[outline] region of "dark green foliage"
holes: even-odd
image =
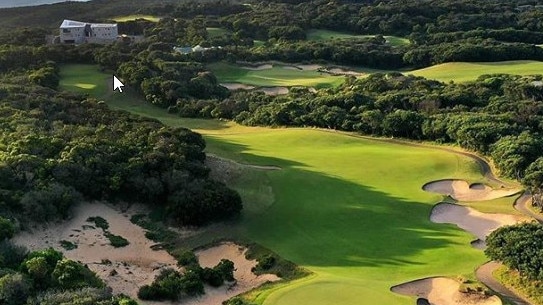
[[[5,240],[8,239],[12,238],[15,232],[15,227],[13,223],[10,220],[0,216],[0,242]]]
[[[27,249],[25,247],[16,245],[10,241],[0,241],[0,269],[6,268],[11,269],[17,269],[26,257],[28,253]]]
[[[87,219],[87,223],[88,222],[94,223],[96,227],[103,229],[104,231],[108,229],[109,227],[109,223],[103,218],[99,216],[94,216],[96,217],[90,217]]]
[[[258,263],[255,267],[255,270],[262,271],[266,271],[271,269],[275,265],[276,261],[274,256],[270,255],[266,255],[257,259]]]
[[[228,281],[233,281],[235,280],[234,275],[235,267],[233,262],[227,259],[221,259],[221,261],[212,269],[215,271],[221,276],[223,280]]]
[[[116,248],[123,247],[129,245],[129,241],[121,236],[117,235],[115,235],[107,231],[105,231],[104,234],[108,240],[109,240],[111,245]]]
[[[199,264],[198,259],[193,251],[187,250],[184,250],[180,251],[175,251],[171,254],[176,258],[179,266],[186,266],[184,267],[190,266],[194,266]]]
[[[488,257],[501,262],[510,268],[518,270],[520,274],[534,280],[543,280],[543,226],[538,223],[523,223],[517,225],[502,227],[491,233],[486,240],[487,247],[485,253]]]
[[[83,199],[139,201],[168,210],[170,201],[172,215],[183,225],[201,224],[234,216],[241,210],[239,196],[224,185],[208,180],[208,168],[203,164],[205,143],[201,136],[186,129],[165,127],[156,121],[135,117],[125,113],[112,111],[95,101],[72,96],[29,84],[14,84],[14,79],[5,79],[10,86],[0,90],[0,110],[3,114],[0,119],[1,130],[0,143],[10,143],[0,146],[0,190],[1,208],[20,216],[22,220],[49,221],[70,216],[70,207]],[[178,216],[196,206],[193,220]],[[189,196],[179,196],[180,192]]]
[[[221,273],[217,270],[210,268],[205,267],[207,268],[203,268],[201,277],[203,282],[207,283],[208,284],[213,287],[218,287],[222,285],[224,281]]]
[[[172,269],[163,269],[152,284],[142,286],[138,292],[138,298],[145,300],[166,300],[177,301],[183,294],[191,296],[202,294],[204,293],[203,283],[199,276],[196,272],[189,270],[182,275],[178,272]]]
[[[257,244],[250,244],[246,253],[246,257],[252,260],[256,259],[258,263],[252,270],[252,272],[258,275],[268,273],[276,274],[278,276],[284,279],[290,280],[300,278],[308,275],[309,272],[293,263],[284,259],[272,252],[272,251]]]
[[[0,278],[0,303],[7,305],[22,305],[26,303],[27,299],[32,293],[32,284],[26,277],[19,273],[13,274],[7,274]]]
[[[94,287],[99,288],[104,286],[104,283],[89,269],[85,266],[80,263],[71,260],[65,259],[61,259],[56,265],[52,273],[53,279],[57,287],[64,289],[68,289],[88,287]]]
[[[78,247],[77,244],[74,243],[66,240],[62,240],[59,242],[61,247],[62,247],[66,250],[73,250],[77,248]]]

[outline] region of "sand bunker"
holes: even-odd
[[[252,66],[242,66],[241,68],[249,70],[255,70],[253,71],[263,70],[272,69],[273,67],[273,65],[271,64],[262,64],[264,65]]]
[[[506,214],[490,213],[482,213],[474,209],[467,207],[454,204],[440,203],[434,207],[431,213],[430,220],[435,223],[452,223],[476,236],[479,240],[484,241],[491,232],[502,226],[515,224],[524,221],[530,221],[527,217]],[[473,246],[482,247],[481,243],[477,243]]]
[[[323,68],[323,66],[316,64],[302,64],[300,65],[296,65],[296,67],[301,69],[305,71],[314,71]]]
[[[460,283],[458,281],[444,277],[434,277],[413,281],[392,287],[391,290],[395,293],[427,299],[431,305],[466,305],[470,304],[477,305],[501,305],[502,303],[500,299],[496,296],[486,296],[481,294],[471,293],[464,293],[459,291],[460,287]]]
[[[456,200],[461,201],[481,201],[494,199],[513,195],[521,191],[517,189],[498,189],[496,190],[484,184],[469,184],[463,180],[458,180],[448,179],[446,180],[441,180],[428,183],[423,186],[423,190],[450,196]]]
[[[263,87],[256,89],[263,92],[267,95],[273,96],[277,95],[281,95],[288,94],[289,90],[287,87]]]
[[[235,269],[234,276],[237,280],[235,284],[227,284],[217,288],[205,287],[206,294],[200,297],[182,303],[189,305],[199,305],[203,304],[210,305],[218,305],[232,297],[257,287],[268,281],[276,281],[281,279],[274,274],[255,275],[250,271],[257,264],[256,260],[247,260],[245,257],[246,248],[240,246],[233,243],[227,242],[214,247],[196,252],[196,254],[202,267],[212,267],[219,263],[221,259],[228,259],[234,262]]]
[[[362,73],[350,70],[347,70],[339,68],[333,68],[326,71],[333,75],[347,75],[360,76],[364,74]]]
[[[114,207],[101,203],[84,203],[74,208],[74,217],[69,220],[58,225],[53,225],[37,229],[32,232],[23,232],[14,238],[14,242],[27,247],[32,250],[36,250],[53,247],[63,251],[67,258],[85,263],[104,280],[108,286],[112,287],[114,294],[123,293],[135,298],[140,286],[151,283],[162,268],[169,267],[176,268],[176,261],[170,254],[163,250],[154,251],[150,247],[156,243],[144,237],[145,230],[129,221],[130,216],[140,211],[130,211],[124,214]],[[130,242],[128,246],[120,248],[115,248],[109,244],[109,240],[104,236],[102,229],[90,227],[93,223],[86,222],[88,217],[100,216],[109,222],[109,231],[113,234],[122,236]],[[61,248],[59,244],[60,240],[67,240],[77,245],[76,249],[67,251]]]
[[[246,90],[251,90],[255,88],[255,87],[250,85],[239,83],[221,83],[219,84],[223,86],[230,90],[237,90],[241,89]]]

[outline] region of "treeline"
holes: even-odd
[[[204,165],[205,156],[204,151],[205,143],[201,136],[186,129],[166,127],[157,121],[135,117],[127,113],[111,111],[105,104],[34,85],[23,76],[17,77],[4,76],[0,90],[0,125],[2,129],[0,136],[0,215],[7,219],[19,220],[49,221],[68,217],[71,206],[82,200],[98,200],[140,202],[165,209],[170,217],[179,225],[200,225],[238,215],[242,207],[239,195],[222,184],[208,178],[209,169]]]
[[[292,89],[288,95],[271,97],[257,92],[238,92],[223,100],[179,100],[171,110],[183,116],[230,119],[245,125],[290,126],[309,126],[358,132],[363,134],[435,141],[442,143],[456,143],[465,148],[492,157],[502,174],[523,181],[525,185],[536,193],[541,193],[543,185],[543,141],[540,136],[543,132],[543,87],[540,77],[527,77],[500,75],[481,76],[477,81],[463,84],[446,84],[417,77],[399,74],[373,74],[363,79],[348,78],[342,86],[313,93],[305,89]]]
[[[13,244],[7,241],[0,241],[0,303],[7,305],[46,305],[69,304],[94,305],[137,305],[136,301],[124,296],[113,296],[110,289],[99,279],[95,273],[80,263],[64,258],[62,253],[50,248],[45,250],[29,252],[24,248]]]

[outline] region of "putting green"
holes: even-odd
[[[339,39],[345,39],[368,38],[374,37],[377,35],[361,35],[351,34],[333,31],[327,30],[323,30],[313,29],[307,31],[306,35],[308,40],[320,41],[324,40]],[[384,36],[384,37],[388,43],[394,46],[399,46],[411,44],[410,43],[409,39],[401,37],[395,36]]]
[[[294,69],[283,66],[276,65],[269,69],[255,70],[246,69],[238,65],[220,62],[207,65],[207,67],[216,75],[220,82],[229,83],[241,83],[256,86],[272,87],[273,86],[303,86],[321,88],[339,86],[344,80],[344,76],[334,76],[316,71],[307,71]]]
[[[280,255],[314,272],[310,277],[261,289],[249,295],[256,303],[270,305],[392,304],[413,305],[414,299],[389,292],[391,286],[419,278],[431,276],[471,276],[475,268],[486,260],[482,252],[471,247],[468,243],[474,238],[454,225],[435,224],[428,221],[431,208],[442,196],[425,192],[420,188],[427,182],[444,178],[466,179],[472,182],[485,182],[473,160],[464,156],[427,147],[416,147],[350,136],[343,133],[301,128],[278,129],[240,126],[230,122],[183,119],[141,101],[136,96],[123,94],[98,95],[114,107],[157,118],[166,124],[192,128],[204,134],[208,145],[207,151],[224,157],[255,164],[280,166],[283,170],[261,171],[249,187],[267,183],[273,190],[275,202],[263,212],[256,214],[245,213],[237,224],[214,233],[214,238],[234,236],[253,240],[275,251]],[[64,66],[62,75],[74,78],[74,74],[68,72],[78,67]],[[82,82],[67,78],[62,83]],[[107,90],[105,82],[96,86]],[[90,77],[100,78],[94,74],[84,73]],[[96,88],[91,92],[101,92]]]
[[[451,81],[458,82],[472,81],[485,74],[495,74],[499,73],[520,75],[543,74],[543,62],[524,60],[522,61],[485,62],[476,62],[472,63],[464,62],[447,63],[436,65],[426,68],[405,73],[432,79],[435,79],[440,81],[447,82]]]

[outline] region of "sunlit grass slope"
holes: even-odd
[[[390,286],[426,276],[471,274],[474,268],[485,261],[482,251],[472,248],[469,244],[473,237],[453,225],[433,224],[428,219],[432,206],[442,197],[421,191],[421,186],[428,181],[444,178],[463,178],[472,181],[483,180],[474,161],[463,156],[429,148],[421,148],[355,137],[340,133],[301,128],[281,129],[243,127],[229,122],[182,119],[141,101],[127,87],[126,94],[107,94],[96,97],[105,99],[111,106],[156,118],[169,125],[191,127],[204,134],[208,145],[207,150],[221,156],[248,163],[280,166],[282,170],[265,172],[261,177],[273,188],[275,203],[262,213],[244,217],[232,229],[217,233],[216,238],[227,237],[232,232],[268,247],[284,257],[314,272],[312,277],[262,290],[252,296],[257,303],[269,305],[287,305],[386,304],[413,305],[414,299],[389,292]],[[81,92],[73,83],[92,83],[92,79],[84,80],[66,72],[78,67],[64,66],[63,87]],[[101,89],[88,90],[92,94],[109,90],[105,83],[96,83]]]
[[[288,69],[282,66],[274,66],[270,69],[258,70],[250,70],[234,64],[230,64],[223,62],[208,64],[208,68],[216,75],[220,82],[228,83],[232,82],[237,83],[241,83],[256,86],[302,86],[315,87],[319,88],[336,86],[340,84],[344,81],[344,77],[340,76],[334,76],[316,71],[307,71],[292,69]]]
[[[157,22],[162,18],[155,16],[151,15],[138,14],[134,15],[120,16],[111,19],[117,22],[123,22],[132,21],[138,19],[145,19],[153,22]]]
[[[321,41],[319,40],[342,39],[365,38],[373,37],[376,35],[358,35],[339,32],[327,30],[314,29],[307,31],[307,39],[310,40]],[[394,46],[406,45],[410,43],[408,39],[406,38],[395,36],[384,36],[387,42]]]
[[[436,65],[426,68],[405,73],[424,77],[430,79],[435,79],[441,81],[447,82],[451,81],[458,82],[472,81],[485,74],[494,74],[498,73],[522,75],[541,74],[543,73],[543,62],[525,60],[527,61],[483,62],[473,63],[463,62],[447,63]]]

